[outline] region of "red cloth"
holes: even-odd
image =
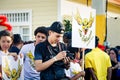
[[[104,46],[100,44],[98,44],[98,48],[99,48],[104,51],[105,50],[105,46]]]

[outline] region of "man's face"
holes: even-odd
[[[65,37],[63,37],[63,42],[67,44],[68,44],[69,41],[70,40]]]
[[[46,40],[47,36],[45,34],[41,33],[37,33],[35,37],[36,41],[36,45],[37,44],[41,42],[44,42]]]
[[[58,43],[61,39],[63,35],[64,34],[55,33],[57,32],[50,31],[50,35],[53,43]]]

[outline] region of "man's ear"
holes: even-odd
[[[49,29],[48,34],[51,35],[52,31],[50,30]]]

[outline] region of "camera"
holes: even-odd
[[[65,56],[68,57],[72,60],[74,59],[74,53],[70,53],[70,51],[66,51],[67,55]]]

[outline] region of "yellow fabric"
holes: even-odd
[[[96,15],[96,35],[99,37],[100,41],[99,40],[100,44],[103,44],[105,39],[106,31],[106,18],[105,14],[101,15]]]
[[[111,63],[109,55],[98,48],[93,49],[91,52],[90,52],[85,55],[85,68],[93,68],[94,72],[98,79],[99,80],[106,80],[107,72],[107,68],[110,67],[111,67]]]

